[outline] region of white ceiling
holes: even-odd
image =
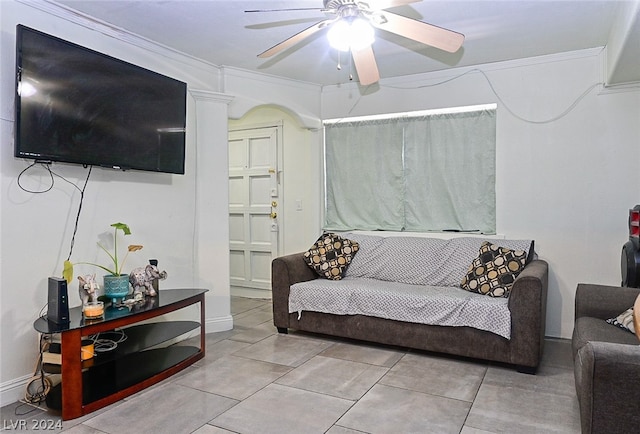
[[[219,66],[230,66],[323,85],[349,81],[349,63],[342,54],[342,70],[337,69],[338,59],[337,52],[329,47],[323,31],[272,58],[258,59],[258,54],[294,34],[328,17],[320,11],[301,11],[245,13],[245,9],[320,8],[323,0],[259,1],[192,0],[60,0],[56,2],[114,26]],[[391,77],[563,52],[606,46],[619,8],[637,0],[618,1],[614,0],[425,0],[391,9],[392,12],[460,32],[466,36],[463,46],[458,52],[451,54],[378,30],[373,47],[382,79]],[[627,59],[626,64],[640,65],[640,49],[636,58]],[[632,41],[631,48],[640,43]],[[640,81],[640,71],[635,79]]]

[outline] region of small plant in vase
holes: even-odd
[[[113,254],[100,243],[98,245],[109,257],[114,265],[110,266],[105,266],[98,264],[87,262],[79,262],[75,265],[81,264],[92,265],[102,269],[108,273],[103,277],[104,281],[104,288],[105,296],[111,299],[114,305],[119,299],[121,300],[129,294],[129,275],[121,273],[129,253],[143,249],[143,245],[129,245],[123,258],[119,261],[118,252],[118,230],[122,231],[125,236],[130,235],[131,231],[127,224],[119,223],[110,224],[114,229],[114,234],[113,241],[114,245]],[[64,264],[63,276],[69,283],[73,278],[73,268],[74,264],[67,260]]]

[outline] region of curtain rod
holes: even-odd
[[[335,124],[349,122],[376,120],[417,117],[444,114],[448,114],[469,112],[486,110],[497,109],[497,103],[491,103],[489,104],[445,108],[439,109],[433,109],[407,112],[372,115],[323,120],[323,125]]]

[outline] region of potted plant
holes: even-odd
[[[118,231],[121,230],[125,236],[130,235],[131,231],[127,224],[118,222],[110,225],[114,228],[114,236],[113,240],[114,246],[113,254],[100,243],[96,243],[109,257],[114,265],[110,266],[105,266],[98,264],[87,262],[79,262],[75,264],[86,264],[95,266],[100,268],[109,273],[103,276],[105,296],[112,299],[114,303],[119,299],[123,299],[129,292],[129,275],[121,273],[129,253],[142,249],[143,245],[129,245],[123,258],[119,261],[118,252]],[[68,260],[64,264],[63,276],[69,284],[73,278],[73,266],[75,265]]]

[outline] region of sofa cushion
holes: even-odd
[[[328,313],[338,315],[361,315],[415,323],[454,327],[469,327],[487,331],[508,339],[511,335],[511,315],[507,299],[486,297],[457,288],[425,286],[385,281],[374,279],[346,277],[340,280],[315,279],[291,285],[289,297],[289,313],[297,312],[300,319],[306,311]]]
[[[478,255],[472,262],[468,269],[467,273],[463,278],[460,285],[463,289],[494,297],[508,297],[511,288],[516,278],[525,266],[527,255],[524,250],[512,250],[487,241],[481,245]]]
[[[353,232],[343,235],[359,243],[359,251],[344,276],[366,278],[420,285],[458,287],[472,260],[477,256],[479,248],[486,239],[475,237],[463,237],[448,239],[402,236],[394,236],[384,237]],[[532,240],[499,240],[502,246],[512,249],[532,252]]]
[[[638,345],[638,340],[634,335],[617,327],[613,327],[604,320],[593,317],[580,317],[575,320],[572,342],[572,349],[575,357],[580,348],[592,341],[606,342],[630,345]]]
[[[342,237],[334,233],[325,233],[317,240],[311,248],[304,253],[304,261],[322,277],[333,280],[340,280],[342,276],[359,248],[358,243]]]
[[[616,317],[607,319],[606,321],[607,323],[618,327],[622,329],[631,333],[635,333],[636,332],[634,328],[633,319],[634,321],[633,314],[633,308],[629,308],[620,314]]]

